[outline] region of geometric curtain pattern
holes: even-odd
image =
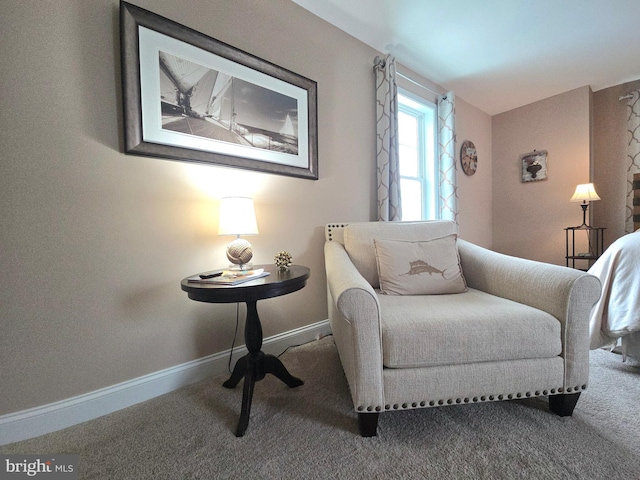
[[[376,76],[376,152],[378,221],[400,221],[402,217],[401,204],[398,144],[398,106],[395,57],[389,55],[383,59],[375,58],[374,69]]]
[[[635,90],[630,93],[631,97],[628,101],[627,110],[628,114],[627,135],[628,140],[627,155],[627,180],[626,203],[625,229],[626,233],[632,233],[634,230],[634,205],[637,216],[640,209],[640,197],[634,196],[634,175],[640,175],[640,90]]]
[[[457,167],[455,148],[456,135],[455,132],[455,96],[453,92],[449,92],[438,97],[438,147],[439,179],[438,218],[448,220],[454,220],[458,225],[458,196],[456,175]]]

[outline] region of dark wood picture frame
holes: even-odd
[[[120,23],[125,153],[129,154],[213,164],[309,179],[318,180],[317,125],[317,83],[311,80],[163,17],[121,0],[120,5]],[[192,79],[172,73],[171,65],[186,66],[206,72],[194,85]],[[211,88],[205,110],[191,106],[196,91],[202,98],[206,98],[205,88]],[[173,96],[165,95],[162,87],[170,83],[174,90]],[[281,122],[283,129],[275,130]]]

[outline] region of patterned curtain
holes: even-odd
[[[401,203],[398,146],[398,107],[395,58],[389,54],[385,59],[376,58],[374,64],[374,70],[376,74],[376,111],[377,147],[376,145],[378,221],[401,221]]]
[[[458,197],[456,175],[457,166],[455,148],[455,96],[453,92],[447,92],[446,94],[438,97],[438,136],[439,174],[438,217],[441,219],[454,220],[458,225]]]
[[[634,200],[633,179],[634,175],[640,174],[640,90],[635,90],[629,94],[633,96],[628,100],[627,112],[628,110],[628,138],[627,163],[628,167],[627,182],[627,192],[625,231],[631,234],[634,230],[633,212],[634,210]]]

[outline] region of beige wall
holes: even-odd
[[[459,203],[459,210],[460,236],[486,248],[493,248],[493,214],[492,203],[493,169],[492,125],[490,116],[466,102],[461,97],[456,97],[456,154],[458,158],[458,164],[457,179],[460,196]],[[475,145],[478,156],[478,167],[475,175],[467,176],[462,170],[459,159],[460,147],[465,140],[471,140]]]
[[[602,200],[592,203],[593,215],[593,225],[608,228],[605,232],[605,247],[625,234],[625,215],[627,180],[627,146],[629,140],[627,130],[627,101],[619,98],[640,87],[640,80],[594,92],[593,97],[594,127],[594,186]]]
[[[579,204],[569,202],[577,184],[589,182],[590,154],[590,115],[591,89],[585,86],[493,117],[493,245],[496,250],[508,254],[561,265],[565,265],[565,227],[578,225],[583,221]],[[548,150],[548,180],[522,183],[521,168],[521,156],[534,150]]]
[[[377,52],[286,0],[257,1],[191,0],[138,0],[137,4],[318,82],[319,154],[320,180],[314,181],[123,154],[117,0],[61,0],[54,2],[27,1],[10,2],[2,7],[0,143],[0,199],[2,203],[0,245],[2,272],[0,288],[0,415],[68,398],[230,348],[235,324],[235,306],[202,304],[188,300],[178,285],[183,276],[224,265],[224,248],[229,238],[216,236],[218,199],[232,192],[254,196],[261,235],[251,238],[257,263],[270,263],[277,250],[288,249],[297,263],[309,265],[313,273],[306,288],[288,296],[259,303],[265,337],[327,318],[323,255],[323,224],[336,221],[361,221],[371,219],[375,213],[374,124],[374,88],[372,62]],[[481,164],[475,178],[461,178],[460,191],[464,238],[491,246],[491,211],[475,201],[489,202],[491,192],[491,118],[461,100],[458,104],[458,124],[463,137],[477,142]]]

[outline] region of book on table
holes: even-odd
[[[188,281],[192,283],[201,283],[223,285],[235,285],[246,282],[269,275],[270,273],[261,268],[257,269],[243,271],[239,270],[220,270],[208,272],[204,274],[195,275],[188,278]]]

